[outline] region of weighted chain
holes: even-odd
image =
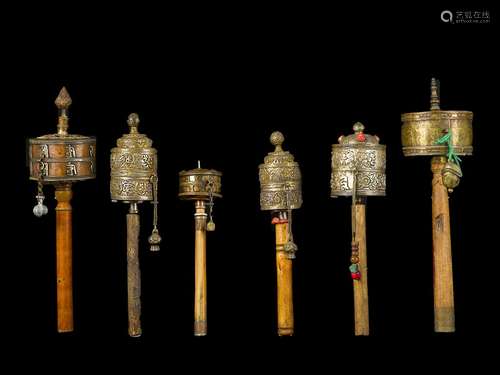
[[[36,217],[40,217],[46,215],[48,212],[48,208],[43,203],[43,202],[45,198],[43,191],[43,175],[45,172],[45,164],[42,158],[39,162],[39,167],[38,182],[37,180],[38,186],[38,194],[36,195],[37,203],[34,207],[33,212]]]
[[[206,226],[207,231],[215,231],[215,224],[213,220],[212,214],[214,205],[213,194],[213,182],[211,181],[207,181],[207,190],[209,193],[208,214],[209,212],[209,221],[207,224],[207,228]]]
[[[149,238],[148,241],[151,246],[150,249],[152,251],[159,251],[160,249],[159,245],[162,239],[160,235],[157,227],[158,219],[158,214],[157,210],[158,204],[158,176],[155,174],[150,177],[150,182],[152,183],[153,193],[153,199],[152,204],[154,205],[153,216],[153,228],[152,233]]]
[[[288,230],[287,242],[284,246],[284,249],[289,259],[294,259],[297,258],[295,254],[299,247],[294,243],[293,239],[292,224],[292,211],[290,201],[290,187],[287,183],[286,188],[286,204],[287,208]]]

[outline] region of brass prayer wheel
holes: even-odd
[[[353,126],[354,134],[339,137],[338,144],[332,145],[332,159],[331,192],[331,197],[342,196],[351,196],[355,194],[358,196],[385,196],[386,180],[385,170],[386,164],[386,146],[379,144],[379,138],[375,135],[364,134],[364,125],[358,122]]]
[[[401,118],[403,123],[401,131],[401,136],[404,156],[435,156],[446,155],[448,151],[447,145],[437,141],[446,134],[450,135],[449,143],[453,148],[455,155],[471,155],[473,150],[472,142],[473,140],[473,134],[472,125],[473,113],[469,111],[445,110],[440,110],[439,83],[436,79],[432,79],[431,88],[431,110],[423,112],[415,112],[402,114]]]
[[[459,156],[472,154],[473,131],[472,126],[473,113],[469,111],[445,110],[440,110],[440,91],[439,82],[432,77],[431,84],[431,111],[408,113],[402,114],[401,118],[403,122],[401,136],[404,156],[432,156],[431,163],[431,170],[433,174],[432,187],[432,217],[433,239],[434,315],[434,331],[439,332],[455,332],[455,322],[454,303],[449,206],[449,195],[459,183],[462,173],[460,165],[461,160]]]
[[[351,255],[349,268],[353,282],[354,295],[355,335],[369,335],[368,278],[366,235],[366,196],[385,196],[386,188],[386,145],[381,145],[377,136],[364,133],[364,125],[358,122],[353,125],[354,134],[339,137],[338,144],[332,145],[331,197],[346,196],[352,196],[351,219]]]
[[[278,131],[271,133],[270,140],[271,144],[276,148],[264,158],[264,163],[259,166],[260,196],[260,206],[263,211],[267,210],[271,212],[272,219],[271,223],[275,226],[276,248],[277,290],[278,320],[278,336],[290,336],[294,334],[293,294],[292,289],[292,260],[296,258],[297,245],[293,242],[292,223],[292,210],[300,208],[302,204],[301,175],[298,163],[294,161],[293,155],[283,149],[284,135]]]
[[[72,210],[70,202],[72,197],[71,184],[76,182],[95,178],[96,174],[95,166],[96,142],[95,138],[68,133],[69,122],[68,109],[73,101],[64,86],[55,101],[59,113],[56,133],[29,139],[27,148],[30,179],[38,182],[37,204],[32,211],[38,218],[49,212],[43,202],[45,198],[43,191],[44,185],[54,185],[56,198],[58,202],[56,209],[56,240],[57,282],[57,323],[59,332],[68,332],[73,331],[73,301],[72,278]]]
[[[200,200],[209,201],[211,196],[219,198],[222,198],[221,191],[221,179],[222,173],[212,169],[204,169],[200,167],[195,169],[179,172],[179,198],[183,200]]]
[[[128,298],[129,332],[130,337],[139,337],[142,333],[140,317],[141,313],[141,304],[140,297],[141,293],[139,259],[138,255],[139,249],[139,234],[140,224],[138,210],[138,204],[148,200],[154,205],[153,230],[149,240],[151,251],[158,251],[161,240],[157,226],[158,216],[157,212],[158,200],[158,188],[157,151],[152,146],[152,140],[143,134],[139,133],[138,128],[140,122],[139,117],[135,112],[128,116],[127,123],[131,131],[117,140],[117,146],[112,149],[110,163],[111,170],[110,189],[112,203],[120,201],[131,205],[127,217],[127,266]]]
[[[178,197],[182,200],[194,201],[195,207],[195,282],[194,305],[194,336],[205,336],[207,332],[207,288],[206,265],[206,231],[215,231],[215,224],[213,220],[214,198],[222,198],[221,189],[221,179],[222,173],[212,169],[206,169],[202,168],[198,160],[198,168],[179,172],[179,190]]]
[[[275,150],[269,153],[264,159],[264,163],[259,166],[259,179],[261,188],[260,195],[260,204],[261,210],[288,210],[300,208],[302,204],[301,175],[298,163],[294,161],[293,155],[288,152],[283,150],[281,145],[284,141],[284,135],[280,132],[273,132],[270,138],[271,144],[275,146]]]

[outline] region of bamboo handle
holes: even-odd
[[[369,335],[369,315],[368,292],[367,258],[366,237],[366,217],[365,213],[366,205],[362,203],[357,203],[354,208],[356,224],[355,241],[359,247],[359,259],[358,268],[361,275],[360,280],[353,280],[354,298],[355,328],[355,335]]]
[[[455,332],[454,298],[453,285],[451,241],[449,206],[447,189],[443,184],[441,171],[446,163],[446,157],[433,157],[431,163],[431,169],[433,173],[432,188],[432,216],[433,238],[433,264],[434,298],[434,328],[436,332]]]
[[[293,296],[292,283],[292,260],[288,258],[288,257],[284,250],[284,246],[288,239],[288,223],[280,223],[275,224],[276,244],[277,284],[278,325],[278,336],[290,336],[294,334]]]
[[[207,333],[207,303],[206,294],[207,290],[206,269],[206,235],[207,215],[205,211],[205,203],[202,201],[196,201],[195,206],[195,290],[194,313],[194,336],[205,336]]]
[[[72,279],[72,208],[70,203],[72,196],[71,184],[56,185],[55,196],[58,202],[56,208],[56,261],[57,283],[57,326],[58,332],[70,332],[74,330],[73,317],[73,302]]]
[[[128,302],[129,336],[134,337],[139,337],[142,333],[140,315],[141,317],[141,302],[140,298],[141,292],[139,258],[139,238],[140,220],[137,211],[133,212],[133,208],[131,206],[131,212],[127,214],[127,280]]]

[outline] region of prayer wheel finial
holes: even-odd
[[[68,124],[68,118],[67,111],[69,107],[72,103],[72,100],[66,88],[63,86],[55,100],[55,104],[59,110],[58,129],[58,134],[63,136],[67,136]]]
[[[431,83],[431,110],[440,110],[440,99],[439,94],[440,96],[439,87],[439,80],[432,78]]]

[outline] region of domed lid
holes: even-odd
[[[364,133],[364,129],[365,129],[364,125],[360,122],[356,122],[353,126],[354,133],[347,136],[340,136],[338,140],[339,145],[350,147],[348,146],[352,145],[356,147],[369,146],[379,145],[379,140],[378,136]]]
[[[72,104],[72,100],[66,88],[63,86],[55,100],[55,104],[59,110],[59,114],[57,127],[58,129],[57,133],[44,135],[31,139],[31,141],[36,143],[36,140],[42,140],[46,143],[56,143],[59,141],[79,141],[92,139],[95,137],[90,137],[74,134],[68,134],[69,120],[68,114],[68,110],[71,104]]]
[[[282,145],[284,141],[284,137],[282,133],[278,131],[276,131],[271,134],[270,139],[271,144],[275,146],[275,150],[273,152],[269,152],[267,156],[264,159],[264,163],[259,166],[262,167],[273,167],[288,166],[292,163],[295,164],[293,155],[288,152],[282,149]]]
[[[128,117],[127,121],[130,131],[128,134],[124,134],[122,137],[117,140],[117,147],[126,149],[130,148],[134,148],[147,149],[152,148],[152,140],[145,135],[138,132],[138,128],[140,121],[139,117],[137,113],[131,113]]]

